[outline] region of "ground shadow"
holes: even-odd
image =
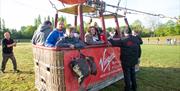
[[[140,69],[137,73],[137,79],[138,87],[138,91],[180,91],[180,68],[175,68],[169,67],[165,68],[159,67],[140,67]],[[124,85],[123,80],[121,80],[117,82],[99,91],[123,91],[123,89]]]
[[[30,71],[19,70],[19,72],[15,73],[12,71],[14,70],[8,70],[3,73],[4,74],[12,74],[10,73],[18,74],[34,74],[34,70]]]

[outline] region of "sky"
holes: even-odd
[[[54,17],[56,12],[57,11],[53,8],[52,7],[48,0],[0,0],[0,17],[5,20],[5,23],[6,27],[13,29],[17,29],[17,30],[21,28],[21,26],[32,25],[34,24],[34,19],[38,17],[38,15],[42,15],[40,16],[45,17],[49,16]],[[180,14],[180,0],[121,0],[120,6],[122,7],[126,7],[132,9],[143,11],[155,14],[161,14],[172,17],[178,17]],[[134,22],[134,21],[138,19],[139,20],[145,25],[147,25],[150,20],[152,20],[152,18],[158,20],[158,22],[165,22],[170,19],[168,19],[156,17],[151,16],[142,14],[128,14],[127,17],[129,21],[130,24]],[[60,16],[62,15],[66,17],[68,23],[72,24],[74,22],[73,19],[74,18],[72,15],[61,13],[59,13],[59,17]],[[55,6],[59,9],[63,8],[63,7],[62,3],[57,0],[50,0],[51,2],[55,4]],[[118,5],[117,4],[119,0],[102,0],[104,1],[108,4],[114,5]],[[111,27],[115,27],[115,23],[113,23],[112,20],[106,20],[106,27],[113,26]],[[107,10],[115,12],[117,10],[106,6]],[[122,19],[119,19],[120,25],[122,25],[124,24]],[[90,18],[85,18],[84,21],[88,21],[89,19]],[[120,14],[124,12],[125,11],[118,11]],[[99,22],[96,19],[92,21],[96,21]],[[112,23],[108,23],[111,22],[112,22]]]

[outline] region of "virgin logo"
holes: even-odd
[[[112,61],[115,57],[115,56],[114,52],[110,53],[107,52],[107,49],[105,49],[103,53],[103,57],[101,58],[99,63],[101,67],[101,69],[104,73],[107,69],[110,71],[110,65]]]

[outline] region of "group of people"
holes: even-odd
[[[37,30],[34,34],[32,39],[32,43],[35,45],[39,45],[49,47],[66,47],[74,49],[75,48],[83,48],[84,46],[89,44],[89,45],[93,44],[93,45],[97,44],[101,44],[105,43],[101,38],[101,31],[98,31],[98,28],[95,26],[89,26],[89,27],[86,34],[85,35],[85,42],[82,41],[79,37],[79,35],[74,27],[71,26],[65,29],[63,21],[58,22],[58,27],[53,30],[52,27],[52,23],[49,21],[45,21]],[[124,30],[124,37],[119,38],[118,40],[116,39],[110,38],[108,43],[113,46],[116,46],[121,48],[121,53],[120,58],[123,71],[124,75],[125,89],[125,91],[136,91],[137,89],[136,79],[135,72],[135,65],[138,64],[139,61],[138,61],[141,55],[141,51],[140,44],[142,44],[143,43],[141,39],[136,32],[132,32],[129,27],[128,29]],[[4,38],[2,41],[3,57],[1,65],[1,72],[4,73],[7,61],[9,58],[11,59],[13,64],[14,72],[19,72],[19,70],[17,70],[17,67],[16,60],[13,53],[13,46],[16,46],[16,42],[14,42],[14,40],[10,38],[10,34],[11,33],[8,32],[4,33]]]
[[[166,40],[166,44],[169,45],[174,45],[178,44],[177,41],[177,39],[176,38],[172,39],[171,38],[167,38]]]
[[[65,29],[64,22],[62,21],[58,22],[58,26],[53,31],[52,28],[52,23],[49,21],[45,21],[41,26],[34,34],[32,39],[32,43],[36,45],[40,45],[48,47],[60,47],[77,48],[82,48],[86,45],[97,44],[103,44],[104,42],[105,41],[101,41],[98,35],[98,34],[97,30],[95,26],[90,26],[88,29],[87,33],[85,35],[85,43],[79,38],[79,34],[74,27],[70,26]]]
[[[100,44],[105,43],[99,39],[98,34],[96,29],[97,28],[93,26],[89,27],[88,31],[85,35],[85,44],[79,37],[79,35],[74,27],[71,26],[65,29],[63,21],[58,22],[58,27],[53,30],[52,23],[49,21],[45,21],[35,32],[32,39],[32,43],[36,45],[44,46],[49,47],[60,47],[73,48],[71,49],[78,48],[82,48],[87,44]],[[18,73],[19,71],[17,68],[16,58],[15,57],[13,51],[13,47],[17,46],[16,45],[16,42],[10,37],[10,33],[9,32],[5,32],[4,34],[4,38],[1,43],[2,47],[2,60],[0,69],[0,73],[4,73],[5,72],[6,64],[9,58],[12,60],[13,65],[14,73]]]
[[[32,43],[38,45],[43,45],[47,47],[68,47],[73,49],[76,48],[83,48],[86,44],[93,45],[106,43],[102,40],[101,35],[101,31],[98,30],[96,22],[94,26],[89,26],[89,27],[85,36],[84,42],[78,37],[74,35],[78,35],[78,34],[74,27],[64,28],[64,24],[62,21],[58,23],[58,27],[52,31],[50,30],[52,25],[48,20],[48,23],[45,22],[42,27],[45,25],[48,25],[49,27],[49,31],[51,31],[48,36],[44,36],[48,34],[44,34],[46,33],[41,30],[43,28],[40,28],[40,31],[37,31],[34,35],[32,39]],[[137,32],[133,31],[129,28],[128,27],[125,31],[124,29],[124,37],[118,39],[112,39],[117,37],[113,37],[108,40],[109,42],[112,46],[116,46],[121,48],[121,53],[120,57],[121,59],[124,76],[125,87],[125,91],[132,91],[130,90],[136,91],[137,89],[136,79],[135,72],[135,65],[139,63],[139,59],[141,55],[141,51],[140,44],[142,44],[143,43],[141,39],[138,35]],[[116,32],[115,36],[118,36]],[[39,40],[38,38],[44,38]]]

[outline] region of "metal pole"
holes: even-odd
[[[125,17],[124,19],[126,24],[126,28],[130,30],[132,33],[132,31],[129,25],[127,18]]]
[[[58,19],[58,11],[55,16],[55,24],[54,22],[55,29],[57,27]]]
[[[74,20],[74,27],[77,28],[77,15],[75,15]]]
[[[155,16],[159,16],[156,14],[154,14],[146,12],[136,10],[127,8],[117,6],[108,4],[105,5],[110,6],[116,8],[120,10],[127,10],[136,12],[146,14]]]
[[[83,14],[82,9],[82,4],[78,5],[78,13],[80,21],[80,38],[83,42],[84,40],[84,30],[83,21],[83,17],[82,12]]]
[[[107,40],[106,31],[104,18],[103,13],[104,12],[100,11],[100,18],[102,25],[103,34],[105,38],[105,40],[104,40],[106,44],[108,43]]]
[[[116,30],[118,34],[119,37],[121,37],[120,29],[118,20],[117,15],[114,15],[114,17],[116,25]]]

